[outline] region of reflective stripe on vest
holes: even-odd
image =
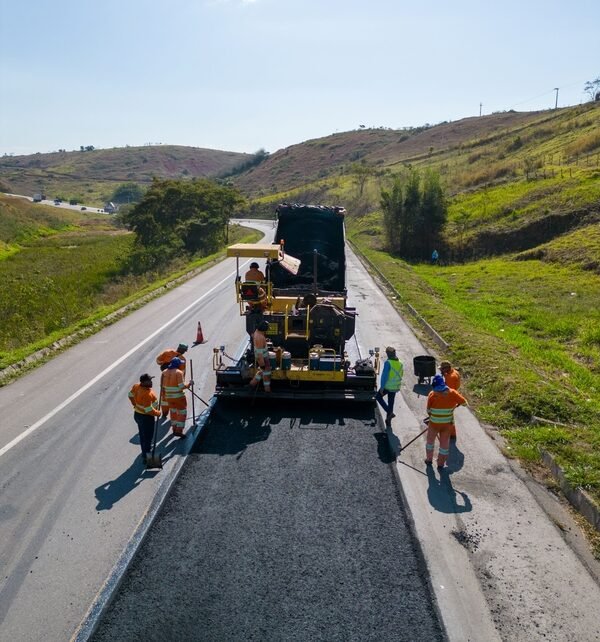
[[[152,411],[155,409],[153,405],[145,407],[142,406],[137,403],[136,403],[134,408],[135,412],[139,413],[140,414],[152,414]],[[157,410],[158,408],[158,404],[156,408]]]
[[[385,385],[385,389],[392,392],[397,392],[400,388],[403,375],[403,367],[402,363],[398,360],[393,359],[389,359],[388,361],[390,369],[388,373],[388,377]]]
[[[168,399],[174,399],[178,398],[185,397],[185,393],[183,390],[183,384],[180,386],[164,386],[163,389],[164,393],[164,397]]]
[[[437,424],[454,423],[453,412],[454,414],[454,408],[429,408],[430,422]]]

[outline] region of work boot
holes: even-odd
[[[427,466],[431,466],[433,464],[432,460],[425,459],[424,462]]]

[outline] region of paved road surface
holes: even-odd
[[[207,343],[190,349],[187,356],[193,360],[198,393],[206,400],[214,388],[214,375],[210,366],[213,346],[224,343],[234,350],[244,337],[234,296],[235,261],[230,258],[88,339],[0,390],[0,639],[14,642],[67,640],[76,629],[150,503],[164,475],[145,471],[140,462],[136,428],[126,394],[131,386],[145,370],[158,374],[154,359],[161,350],[184,341],[191,345],[196,336],[197,322],[201,321]],[[168,452],[167,472],[180,455],[185,445],[168,437],[166,424],[161,430],[162,447]],[[272,234],[271,222],[262,227]]]
[[[275,404],[260,408],[258,402],[249,412],[247,407],[217,406],[206,429],[206,435],[186,463],[182,473],[93,640],[97,642],[140,640],[216,641],[269,640],[327,641],[404,640],[413,642],[443,640],[427,584],[427,574],[409,528],[407,515],[395,482],[391,455],[379,415],[372,406],[361,410],[355,407],[304,408]]]

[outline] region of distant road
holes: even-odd
[[[84,209],[88,211],[96,213],[103,212],[103,209],[92,206],[88,206],[83,204],[72,205],[65,201],[61,201],[60,203],[57,203],[53,200],[46,199],[41,201],[35,201],[37,203],[54,207],[59,207],[63,209],[71,209],[80,211]],[[25,199],[31,202],[34,202],[32,197],[27,196],[18,194],[7,193],[8,196],[16,197]]]

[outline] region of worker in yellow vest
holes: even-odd
[[[403,364],[399,361],[394,347],[389,346],[385,349],[387,358],[383,368],[380,381],[380,387],[376,395],[376,399],[386,413],[386,426],[391,427],[392,420],[395,416],[394,409],[395,396],[400,389],[403,375]],[[387,395],[387,403],[383,398]]]

